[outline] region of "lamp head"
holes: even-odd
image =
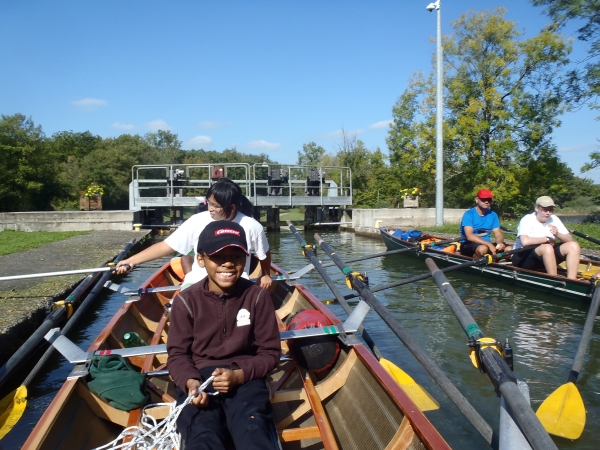
[[[432,12],[438,8],[437,2],[435,3],[431,3],[426,7],[427,11]]]

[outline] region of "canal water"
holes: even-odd
[[[528,383],[532,406],[536,409],[547,396],[566,382],[583,328],[589,303],[570,301],[456,272],[446,275],[486,336],[493,337],[502,342],[507,337],[513,346],[516,376]],[[403,327],[424,349],[491,426],[498,431],[500,401],[496,396],[488,376],[480,373],[469,361],[466,336],[433,281],[427,280],[379,292],[377,296]],[[454,449],[486,449],[484,441],[411,354],[372,310],[363,323],[385,357],[401,367],[436,398],[442,408],[425,413]],[[576,441],[554,438],[559,449],[597,449],[600,432],[600,327],[596,324],[586,359],[577,383],[587,409],[587,423],[582,437]],[[62,357],[57,356],[30,388],[26,412],[15,428],[0,443],[0,449],[15,449],[20,447],[72,368]],[[367,273],[372,288],[428,271],[423,261],[404,255],[392,255],[351,264],[353,270]],[[125,300],[122,295],[106,292],[98,300],[71,338],[82,348],[87,347]],[[353,258],[386,251],[382,240],[348,233],[320,232],[322,236],[342,258]],[[289,231],[268,234],[274,262],[286,270],[295,271],[309,263],[302,255],[297,241]],[[141,266],[119,282],[134,289],[164,262],[156,261]],[[332,299],[332,295],[315,270],[302,277],[301,282],[322,300]],[[334,266],[326,269],[344,294],[350,293],[339,270]],[[337,303],[327,305],[342,319],[347,316]],[[318,255],[322,262],[329,262],[327,256],[319,248]],[[304,236],[308,243],[315,243],[310,231]]]

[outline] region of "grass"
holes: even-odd
[[[89,234],[89,231],[80,232],[76,231],[62,232],[49,232],[43,231],[29,232],[8,230],[0,231],[0,256],[24,251],[35,248],[57,241],[63,240],[78,235]]]
[[[600,224],[592,223],[584,223],[576,224],[566,223],[565,226],[569,229],[573,229],[589,236],[600,240]],[[435,226],[431,227],[421,227],[420,230],[435,233],[459,234],[459,224],[446,224],[440,227]],[[600,246],[589,241],[589,240],[574,236],[575,240],[580,244],[581,248],[600,250]],[[510,230],[516,231],[518,227],[518,221],[516,220],[501,221],[502,226]],[[515,240],[515,235],[509,235],[508,240]]]

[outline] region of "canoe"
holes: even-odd
[[[529,288],[570,299],[590,301],[591,299],[593,285],[589,280],[600,268],[600,262],[581,258],[579,267],[578,280],[572,280],[560,275],[553,276],[543,272],[524,269],[513,266],[510,261],[500,261],[496,263],[478,265],[465,267],[463,271],[499,281],[503,283]],[[380,226],[380,233],[388,250],[414,249],[400,254],[424,259],[428,257],[434,259],[437,265],[446,267],[459,265],[473,260],[474,259],[460,254],[427,247],[423,250],[418,242],[410,242],[393,235],[395,230]],[[423,234],[421,238],[430,238],[443,240],[433,235]],[[559,267],[559,273],[564,270]]]
[[[450,449],[448,445],[432,424],[366,348],[355,339],[338,339],[340,354],[330,368],[318,372],[306,369],[289,351],[290,341],[282,341],[282,351],[286,357],[268,378],[271,389],[275,421],[283,449],[311,448],[342,449]],[[114,408],[90,391],[85,378],[77,373],[84,365],[78,363],[25,442],[23,449],[89,449],[104,445],[118,437],[125,427],[137,424],[141,415],[141,408],[126,412]],[[152,292],[141,295],[139,299],[125,302],[91,345],[87,352],[124,348],[121,342],[125,333],[135,331],[148,345],[165,344],[168,338],[169,325],[168,304],[176,292]],[[334,325],[341,324],[340,320],[305,287],[299,284],[292,286],[284,281],[275,281],[271,290],[280,330],[285,330],[285,322],[301,309],[318,311]],[[167,374],[149,377],[147,385],[153,402],[174,402],[173,382]],[[163,354],[132,356],[127,359],[143,373],[166,369],[167,354]],[[167,262],[140,287],[149,288],[180,284],[181,280]],[[169,413],[165,408],[154,408],[149,412],[160,421]],[[272,274],[286,273],[273,264]]]

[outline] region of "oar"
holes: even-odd
[[[474,363],[479,369],[484,368],[494,386],[497,393],[502,395],[512,411],[512,418],[518,425],[533,449],[556,449],[556,446],[533,411],[517,385],[516,377],[500,353],[502,351],[495,339],[486,338],[470,313],[443,273],[439,270],[432,258],[427,258],[426,263],[437,285],[466,334],[475,353],[475,359]]]
[[[405,372],[390,361],[384,358],[367,331],[361,326],[358,330],[379,361],[382,366],[394,379],[413,401],[421,411],[427,411],[439,409],[439,405],[435,399],[423,388],[419,385]],[[317,258],[315,253],[311,246],[307,246],[303,238],[291,222],[287,221],[288,226],[300,244],[304,253],[309,259],[319,273],[338,301],[348,316],[352,313],[352,309],[342,295]]]
[[[538,245],[533,245],[511,250],[503,253],[499,253],[496,255],[485,255],[480,258],[453,266],[452,266],[439,270],[444,273],[484,264],[490,264],[499,260],[506,256],[522,252],[536,247]],[[425,274],[418,275],[391,283],[371,288],[370,287],[371,292],[376,292],[411,283],[432,277],[432,273],[423,273]],[[353,293],[344,296],[344,299],[351,299],[361,296],[357,293]],[[322,266],[326,267],[327,265]]]
[[[321,247],[329,256],[340,270],[349,278],[353,287],[369,304],[379,315],[392,331],[404,344],[459,409],[492,448],[498,448],[498,436],[475,409],[425,351],[419,345],[410,334],[406,332],[391,314],[372,293],[361,279],[358,273],[352,272],[334,251],[319,235],[315,234],[315,238]]]
[[[11,392],[0,401],[0,439],[6,435],[16,424],[20,419],[27,405],[27,387],[39,372],[42,367],[52,354],[52,348],[48,348],[42,357],[38,361],[36,365],[22,384],[16,390]],[[101,277],[97,284],[91,290],[68,321],[63,329],[66,333],[84,312],[100,291],[104,283],[111,274],[105,273]],[[119,261],[126,256],[137,240],[133,239],[127,243],[115,259],[115,263]],[[82,282],[71,294],[66,300],[74,300],[76,295],[79,296],[89,285],[84,288]],[[90,277],[83,281],[91,284],[97,277]],[[55,310],[58,314],[65,308],[60,308]],[[92,272],[99,272],[94,270],[89,270]]]
[[[110,266],[108,267],[95,268],[89,269],[85,269],[65,271],[42,273],[29,274],[19,275],[0,277],[0,281],[35,278],[61,276],[77,274],[83,274],[101,272],[111,271],[115,271],[115,267]]]
[[[552,434],[570,439],[578,439],[582,434],[586,421],[586,412],[582,398],[575,384],[579,375],[591,336],[600,303],[600,287],[596,281],[594,292],[584,327],[582,335],[570,373],[566,384],[559,387],[541,404],[536,414],[548,432]]]
[[[588,235],[580,232],[576,230],[568,230],[570,233],[587,240],[593,243],[600,245],[600,240],[599,240]]]

